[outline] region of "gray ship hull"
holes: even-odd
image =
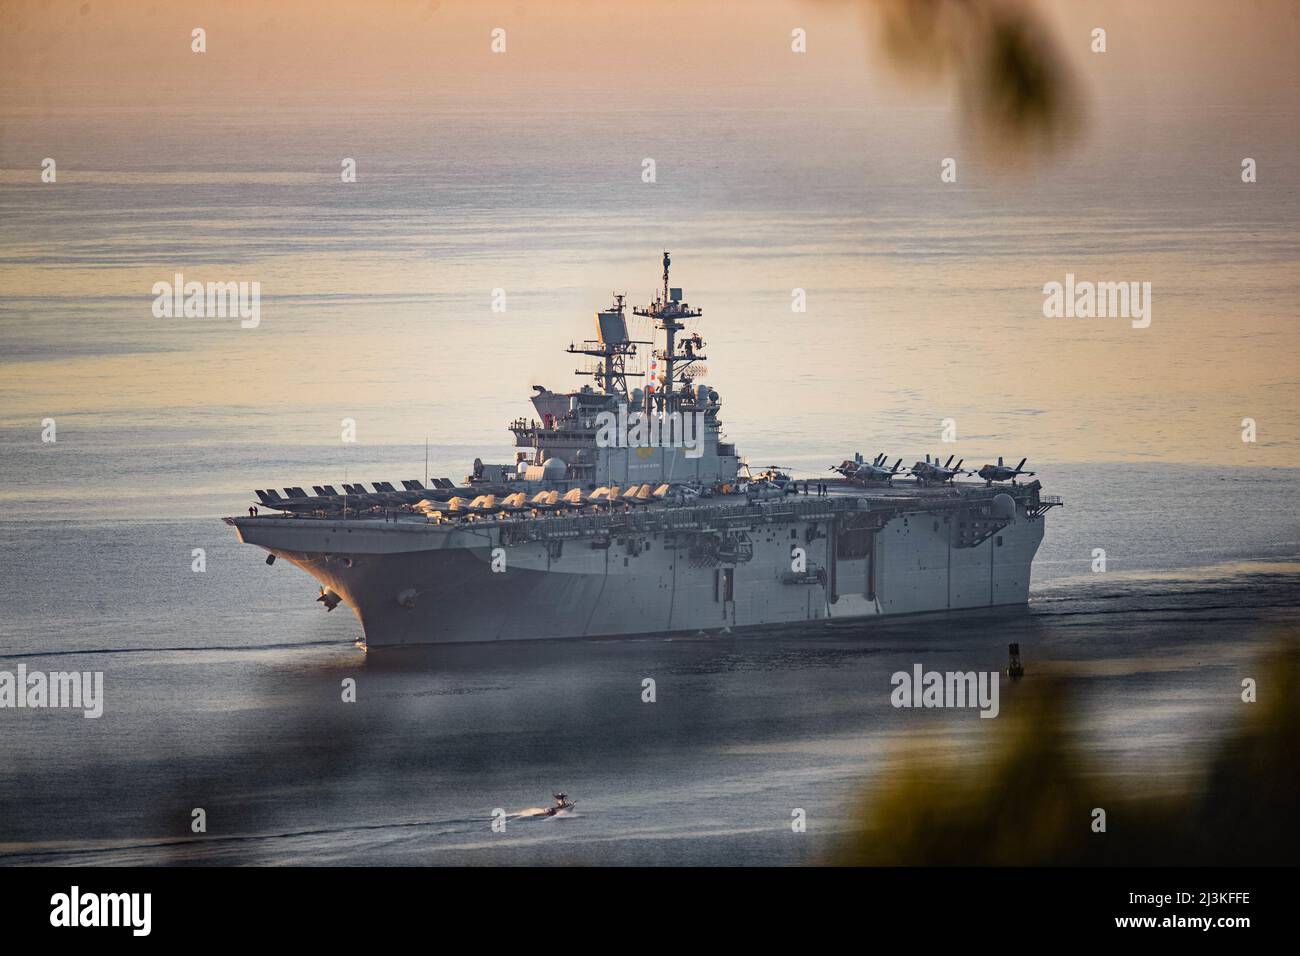
[[[367,647],[705,631],[1025,604],[1028,597],[1031,564],[1043,536],[1045,521],[1036,501],[1017,497],[1014,512],[992,519],[991,499],[942,498],[933,508],[896,506],[882,510],[844,498],[809,498],[720,511],[698,510],[680,518],[673,512],[593,519],[531,518],[438,526],[419,520],[340,520],[281,517],[229,519],[243,539],[295,564],[339,596],[360,618]]]
[[[1040,483],[1018,484],[1023,467],[985,466],[983,485],[958,484],[963,462],[917,461],[902,488],[894,484],[902,459],[886,470],[882,454],[868,466],[859,453],[832,468],[842,480],[816,482],[817,495],[774,465],[753,476],[723,432],[721,396],[703,382],[706,342],[689,325],[701,315],[670,282],[670,254],[663,252],[662,288],[650,304],[631,313],[651,320],[662,339],[639,341],[629,335],[624,295],[596,315],[596,336],[565,350],[589,362],[575,373],[593,381],[567,393],[533,385],[535,418],[513,420],[514,463],[486,464],[477,458],[461,487],[446,479],[404,480],[401,492],[390,483],[324,485],[255,491],[262,505],[285,513],[277,517],[228,518],[243,540],[294,563],[319,580],[327,609],[346,603],[359,616],[368,647],[706,631],[1025,604],[1046,513],[1060,500],[1043,497]]]

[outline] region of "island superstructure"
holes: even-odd
[[[257,491],[260,506],[279,514],[226,518],[242,539],[298,566],[316,579],[325,608],[347,604],[360,619],[366,646],[697,632],[1025,604],[1032,562],[1044,534],[1045,514],[1061,500],[1043,495],[1039,481],[960,483],[961,468],[915,466],[916,478],[846,460],[837,479],[800,482],[775,469],[754,476],[723,434],[719,393],[702,382],[705,342],[688,324],[700,315],[669,282],[670,256],[664,253],[662,287],[648,306],[632,312],[654,324],[654,340],[633,340],[622,294],[596,316],[596,338],[568,349],[587,358],[589,383],[565,393],[534,385],[534,417],[512,421],[516,460],[507,464],[475,463],[463,482],[405,480],[399,490],[389,483],[326,485]]]

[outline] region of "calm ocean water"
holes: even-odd
[[[226,118],[78,117],[60,125],[61,181],[44,186],[22,171],[49,131],[19,116],[0,134],[0,427],[31,429],[53,416],[71,443],[76,431],[136,429],[141,443],[240,442],[337,446],[341,419],[355,419],[361,445],[497,442],[535,383],[567,387],[577,362],[563,348],[593,334],[592,314],[617,290],[643,305],[659,284],[661,250],[674,252],[673,280],[705,314],[698,325],[708,345],[705,381],[719,390],[727,432],[752,453],[836,455],[935,451],[943,418],[956,420],[960,453],[1063,462],[1110,460],[1213,462],[1236,467],[1300,465],[1294,362],[1300,343],[1293,307],[1300,287],[1295,135],[1263,114],[1221,116],[1224,135],[1246,136],[1276,171],[1245,190],[1216,142],[1177,109],[1145,118],[1142,136],[1174,143],[1187,165],[1172,177],[1163,150],[1133,148],[1131,115],[1105,113],[1084,147],[1018,175],[965,155],[958,184],[940,184],[935,160],[953,147],[947,112],[804,103],[797,108],[549,111],[392,110],[345,119],[287,113]],[[1122,320],[1045,320],[1042,287],[1070,272],[1082,279],[1152,282],[1152,326],[1137,331]],[[155,319],[151,287],[181,272],[189,281],[259,281],[262,324],[245,330],[233,319]],[[358,158],[358,182],[339,183],[339,155]],[[658,182],[640,182],[640,160],[659,156]],[[1240,421],[1257,420],[1258,442],[1242,443]],[[668,124],[681,148],[656,149]],[[806,293],[807,312],[791,311],[793,289]],[[506,312],[492,312],[493,289],[506,292]]]
[[[15,114],[0,133],[0,668],[103,670],[105,716],[11,710],[0,716],[0,863],[798,863],[820,859],[846,821],[846,805],[888,777],[901,735],[920,732],[936,751],[979,760],[997,723],[968,714],[897,712],[887,702],[893,670],[1001,668],[1008,640],[1020,640],[1029,665],[1069,661],[1086,687],[1083,744],[1105,767],[1155,786],[1190,786],[1190,766],[1229,725],[1241,674],[1279,624],[1294,623],[1300,564],[1295,373],[1297,261],[1294,128],[1227,113],[1215,134],[1190,134],[1186,111],[1098,112],[1090,141],[1049,170],[1009,182],[963,154],[959,185],[941,190],[937,162],[953,148],[948,110],[868,110],[832,100],[743,111],[708,98],[688,109],[426,110],[348,117],[337,105],[313,118],[270,107],[255,115],[152,118],[138,109],[43,123]],[[728,434],[756,466],[774,461],[810,476],[851,454],[1022,456],[1067,506],[1051,513],[1027,613],[993,619],[911,622],[746,636],[446,648],[393,661],[357,651],[358,624],[345,608],[324,614],[310,578],[238,544],[219,516],[243,512],[255,487],[422,477],[427,434],[433,475],[462,476],[472,458],[510,460],[505,422],[526,413],[529,384],[568,385],[573,366],[562,347],[591,333],[591,314],[614,289],[648,299],[664,246],[675,252],[675,278],[699,306]],[[1044,324],[1041,286],[1066,274],[1155,283],[1156,318],[1144,334],[1114,323]],[[179,271],[191,278],[262,282],[263,326],[152,317],[150,287]],[[32,157],[45,156],[54,128],[61,171],[57,187],[36,184]],[[538,820],[529,814],[559,788],[580,801],[573,816]],[[1237,141],[1249,142],[1267,175],[1243,193]],[[660,158],[658,184],[638,181],[647,149]],[[339,157],[358,157],[358,183],[338,183]],[[959,445],[938,445],[943,417],[957,419]],[[338,442],[341,419],[358,421],[359,444]],[[189,833],[192,808],[207,810],[207,835]],[[339,702],[344,677],[358,679],[358,703]],[[657,679],[658,703],[640,703],[642,678]],[[808,811],[809,833],[790,832],[793,807]],[[43,418],[58,421],[57,444],[38,441]],[[1240,441],[1244,416],[1258,419],[1259,442]],[[511,815],[504,836],[488,828],[495,807]],[[808,291],[809,312],[790,312],[793,288]],[[1093,548],[1107,550],[1107,573],[1090,572]],[[496,287],[510,295],[506,314],[489,311]],[[205,549],[206,572],[191,571],[193,548]],[[1170,174],[1169,152],[1197,158]]]
[[[927,620],[742,636],[469,646],[387,657],[356,650],[359,625],[345,608],[328,615],[314,601],[315,583],[289,565],[265,566],[260,551],[240,546],[218,517],[246,507],[245,490],[278,475],[286,483],[333,478],[334,449],[148,442],[128,432],[76,434],[45,448],[5,433],[4,456],[11,473],[0,530],[4,580],[0,668],[103,670],[107,710],[98,721],[65,712],[7,711],[0,745],[0,863],[797,863],[821,859],[845,824],[848,804],[888,778],[902,734],[920,734],[936,752],[979,759],[996,724],[969,713],[896,711],[888,705],[889,674],[917,663],[939,670],[1002,667],[1008,640],[1020,640],[1032,673],[1047,660],[1070,662],[1085,688],[1080,740],[1103,767],[1158,788],[1190,785],[1195,762],[1230,724],[1240,676],[1279,625],[1295,623],[1300,571],[1297,477],[1291,470],[1089,465],[1042,466],[1042,477],[1068,504],[1051,513],[1028,612],[987,619]],[[421,476],[423,447],[368,448],[348,470],[361,480]],[[556,788],[581,801],[569,818],[532,818]],[[459,476],[470,450],[436,447],[431,473]],[[194,806],[208,811],[208,834],[193,839],[187,827]],[[788,826],[792,807],[807,810],[810,832],[796,836]],[[358,703],[340,702],[340,680],[358,679]],[[657,680],[658,703],[640,702],[641,679]],[[1107,573],[1089,570],[1094,546],[1108,551]],[[496,808],[509,813],[505,835],[489,829]],[[195,547],[206,549],[207,572],[190,570]]]

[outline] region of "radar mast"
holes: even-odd
[[[686,330],[685,320],[702,316],[702,310],[692,308],[684,301],[681,288],[671,288],[669,282],[671,259],[666,249],[663,254],[662,290],[647,308],[633,308],[634,314],[652,319],[666,334],[666,347],[652,354],[664,364],[660,383],[650,382],[646,396],[647,408],[657,406],[658,410],[667,414],[677,409],[682,400],[677,387],[678,382],[689,385],[698,369],[694,367],[696,362],[706,358],[700,351],[704,344],[698,333],[693,333],[682,342],[682,350],[678,353],[677,333]]]
[[[652,342],[636,341],[629,338],[624,310],[625,293],[613,293],[613,302],[608,310],[596,313],[597,339],[587,340],[577,346],[570,344],[568,353],[590,356],[599,360],[593,369],[575,369],[575,375],[591,376],[605,394],[620,397],[625,403],[628,398],[627,377],[640,377],[644,373],[626,371],[627,357],[636,357],[638,344],[654,345]]]

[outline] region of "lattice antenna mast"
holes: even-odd
[[[661,388],[656,388],[653,383],[647,391],[647,408],[656,405],[663,413],[670,413],[679,407],[682,397],[677,388],[677,382],[691,379],[691,365],[707,357],[695,350],[704,348],[698,333],[692,334],[679,354],[676,335],[686,329],[685,320],[702,316],[702,310],[692,308],[683,300],[681,288],[671,288],[669,284],[671,260],[669,252],[665,250],[663,257],[662,291],[648,308],[634,308],[634,314],[651,318],[665,334],[665,348],[653,354],[664,363]]]
[[[572,354],[580,354],[600,359],[594,370],[575,369],[575,375],[592,376],[605,394],[617,396],[626,402],[628,398],[627,377],[639,377],[644,373],[627,371],[627,359],[637,354],[637,345],[654,345],[650,342],[631,340],[628,336],[624,311],[626,294],[614,293],[611,308],[597,314],[597,339],[584,341],[580,346],[570,345],[567,351]]]

